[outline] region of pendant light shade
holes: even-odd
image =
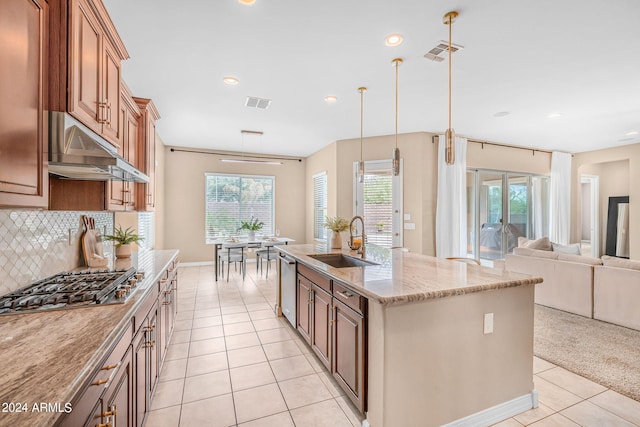
[[[452,98],[451,94],[452,82],[452,24],[459,15],[458,11],[451,11],[444,15],[443,19],[443,23],[449,26],[448,57],[448,105],[448,128],[445,133],[445,163],[451,165],[455,163],[455,132],[452,127],[451,123],[452,109]]]
[[[398,146],[398,89],[399,75],[398,71],[399,65],[403,62],[403,58],[396,58],[391,61],[395,67],[395,147],[393,151],[392,162],[392,168],[394,176],[398,176],[400,172],[400,154]]]
[[[358,182],[363,184],[364,180],[364,171],[363,150],[363,96],[367,89],[366,87],[359,87],[358,90],[360,93],[360,160],[358,164]]]

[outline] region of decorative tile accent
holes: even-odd
[[[83,229],[80,216],[84,214],[94,218],[97,228],[104,234],[113,234],[114,215],[110,212],[47,211],[31,210],[0,210],[0,295],[16,290],[30,283],[61,272],[70,270],[84,264],[81,246],[81,238]],[[113,244],[104,241],[105,256],[113,254]]]

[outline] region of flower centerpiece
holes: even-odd
[[[326,217],[325,221],[324,226],[332,231],[331,241],[330,241],[332,249],[342,249],[342,238],[340,233],[349,229],[350,224],[348,220],[341,217],[337,216],[335,217]]]
[[[260,230],[264,227],[264,222],[259,220],[259,219],[252,216],[250,220],[247,221],[241,220],[240,223],[241,224],[237,231],[244,230],[248,230],[248,241],[255,241],[255,232]]]
[[[134,232],[131,227],[126,228],[128,229],[123,230],[121,226],[117,226],[115,230],[113,235],[105,235],[103,239],[115,242],[115,253],[117,258],[129,258],[131,255],[131,243],[135,243],[143,240],[144,239]]]

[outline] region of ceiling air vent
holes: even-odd
[[[440,41],[437,45],[424,55],[425,58],[436,62],[442,62],[445,58],[441,54],[448,51],[448,41]],[[452,53],[454,53],[464,48],[463,46],[452,43],[451,49]]]
[[[262,109],[266,109],[270,107],[271,101],[270,99],[266,99],[248,96],[246,99],[245,104],[246,108],[247,107]]]

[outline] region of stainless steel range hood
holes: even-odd
[[[49,128],[50,132],[49,157],[49,173],[68,179],[105,181],[114,180],[145,183],[149,182],[149,177],[137,169],[117,153],[115,147],[67,113],[63,112],[50,112]]]

